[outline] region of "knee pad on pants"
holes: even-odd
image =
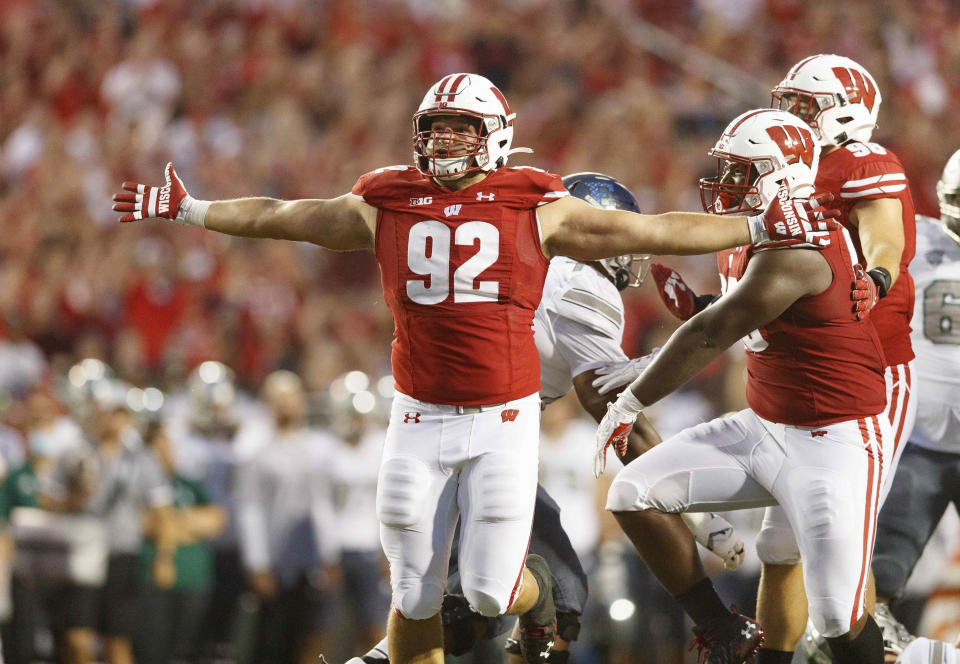
[[[533,476],[519,468],[515,458],[507,455],[489,455],[484,461],[477,484],[482,490],[474,493],[475,507],[475,518],[480,521],[489,522],[518,521],[532,518],[531,492],[529,488],[534,482]]]
[[[504,588],[494,580],[472,576],[462,575],[463,593],[475,611],[486,617],[493,617],[504,614],[509,607],[509,602],[512,588]]]
[[[614,512],[653,509],[668,513],[682,512],[688,503],[689,489],[686,473],[670,478],[666,478],[652,485],[641,475],[632,473],[628,480],[621,471],[610,487],[607,498],[606,509]]]
[[[441,583],[428,580],[401,582],[397,583],[393,593],[393,604],[403,617],[413,620],[423,620],[431,617],[440,612],[442,604],[444,588]]]
[[[761,529],[756,540],[756,550],[759,558],[763,563],[777,565],[792,565],[801,562],[801,555],[793,531],[788,525],[782,526],[769,526],[765,524]]]
[[[839,601],[835,598],[827,597],[823,598],[809,598],[809,615],[816,629],[826,638],[834,638],[847,633],[851,628],[851,607],[848,603]],[[862,613],[857,613],[858,620]]]
[[[383,525],[396,528],[408,528],[418,523],[422,516],[431,485],[430,471],[424,463],[417,458],[400,456],[388,459],[383,462],[379,474],[376,502],[377,517]]]

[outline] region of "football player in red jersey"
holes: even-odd
[[[599,209],[568,195],[559,177],[533,168],[508,168],[515,119],[502,93],[481,75],[463,73],[446,76],[429,89],[414,117],[414,166],[391,166],[363,175],[349,193],[336,198],[283,201],[264,197],[208,202],[191,198],[169,163],[163,187],[126,182],[114,199],[121,222],[158,217],[234,235],[308,241],[333,250],[373,249],[380,264],[384,294],[395,321],[392,366],[397,388],[379,475],[378,506],[383,548],[390,563],[394,607],[388,625],[392,662],[442,662],[440,608],[451,541],[458,515],[461,521],[460,568],[465,597],[483,615],[519,614],[522,629],[536,635],[553,631],[552,602],[543,559],[524,562],[537,482],[540,365],[531,327],[550,257],[561,254],[585,261],[630,253],[691,254],[775,239],[802,240],[828,246],[831,213],[814,200],[774,200],[762,214],[718,219],[693,212],[650,215]],[[545,652],[524,652],[528,661],[543,661]]]
[[[704,573],[692,540],[683,527],[679,512],[780,505],[787,515],[803,558],[810,613],[818,630],[827,637],[838,663],[878,664],[883,661],[882,637],[876,622],[863,610],[866,582],[884,468],[882,444],[891,430],[883,415],[885,396],[883,356],[877,331],[851,304],[850,287],[862,269],[846,231],[838,231],[831,247],[819,253],[799,246],[769,247],[746,246],[717,254],[724,295],[682,325],[640,377],[612,403],[597,433],[597,446],[619,445],[642,408],[671,393],[741,337],[747,349],[747,410],[687,429],[650,450],[620,472],[610,490],[607,504],[650,568],[696,622],[697,641],[711,662],[739,664],[750,658],[763,637],[755,622],[727,611]],[[792,114],[766,109],[747,112],[731,122],[710,154],[718,158],[718,177],[700,181],[705,207],[719,213],[736,213],[764,204],[784,182],[794,194],[812,190],[820,149],[810,129]]]
[[[887,397],[886,414],[893,434],[885,451],[886,479],[879,501],[882,507],[915,418],[917,401],[913,398],[913,351],[910,336],[910,323],[914,306],[914,282],[907,268],[915,253],[916,228],[914,207],[904,170],[898,158],[885,147],[869,141],[877,121],[882,96],[873,78],[865,68],[847,57],[820,54],[806,58],[795,65],[772,91],[773,107],[789,111],[804,120],[813,129],[823,149],[816,185],[817,191],[834,193],[841,211],[840,221],[850,231],[859,259],[878,288],[879,301],[870,315],[884,348]],[[758,604],[758,618],[767,631],[769,654],[762,651],[758,663],[787,662],[807,623],[801,572],[797,565],[799,555],[786,517],[780,508],[768,509],[756,546],[763,565]],[[869,575],[868,611],[874,613],[873,576]]]

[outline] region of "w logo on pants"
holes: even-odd
[[[502,422],[505,423],[509,421],[514,422],[519,413],[519,410],[515,409],[506,409],[501,412]]]

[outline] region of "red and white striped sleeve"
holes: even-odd
[[[908,181],[902,166],[897,160],[884,159],[872,161],[860,164],[858,168],[851,172],[849,178],[842,185],[840,191],[840,198],[847,201],[859,199],[882,198],[898,198],[907,190]]]

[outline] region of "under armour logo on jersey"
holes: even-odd
[[[815,430],[817,431],[810,431],[811,437],[822,437],[827,435],[828,434],[828,430]]]
[[[448,217],[455,216],[459,214],[463,204],[453,204],[455,205],[450,205],[444,208],[444,215]]]
[[[505,423],[509,421],[514,422],[519,413],[519,410],[515,409],[506,409],[501,412],[502,422]]]
[[[425,197],[410,198],[410,206],[419,206],[428,205],[432,204],[432,197],[429,196]]]
[[[404,423],[409,423],[411,422],[416,423],[420,423],[420,419],[421,415],[419,412],[415,413],[410,413],[408,412],[404,414]]]
[[[496,193],[485,194],[479,191],[476,196],[476,201],[493,201]]]

